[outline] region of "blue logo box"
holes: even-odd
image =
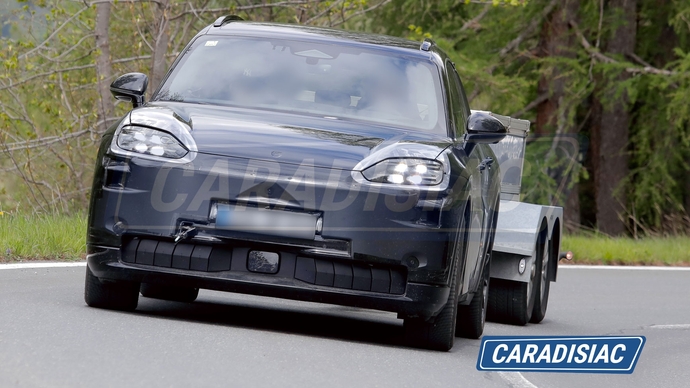
[[[477,370],[484,371],[556,372],[585,373],[609,373],[632,374],[646,340],[645,336],[558,336],[554,337],[542,336],[522,336],[518,337],[484,336],[481,343],[477,364]]]

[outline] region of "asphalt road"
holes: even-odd
[[[633,375],[480,372],[475,369],[480,341],[458,339],[454,348],[449,354],[405,348],[401,342],[402,324],[393,314],[325,305],[213,292],[202,290],[197,303],[185,304],[142,298],[136,312],[126,313],[88,308],[83,301],[84,267],[56,268],[8,269],[0,268],[0,387],[169,387],[235,386],[240,387],[535,387],[688,387],[690,377],[690,271],[585,269],[561,269],[558,282],[552,285],[548,314],[542,324],[519,327],[489,323],[484,332],[489,335],[645,335],[647,341]]]

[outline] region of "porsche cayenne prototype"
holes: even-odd
[[[97,157],[88,224],[85,300],[89,306],[125,310],[136,309],[139,296],[193,303],[200,288],[351,306],[394,312],[404,321],[404,337],[413,346],[442,350],[451,349],[455,336],[478,338],[482,333],[487,302],[490,257],[498,209],[500,184],[495,156],[488,145],[502,140],[507,129],[491,115],[470,111],[460,78],[448,56],[431,41],[416,42],[390,37],[311,27],[246,22],[230,15],[201,30],[181,53],[150,100],[144,100],[148,79],[141,73],[124,74],[111,84],[114,97],[132,103],[133,108],[104,134]]]

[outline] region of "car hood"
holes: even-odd
[[[157,102],[132,110],[129,123],[167,130],[173,134],[188,131],[194,140],[197,152],[224,156],[331,168],[350,169],[363,166],[359,163],[375,155],[435,157],[450,144],[450,140],[437,134],[379,126],[367,123],[284,113],[183,103]]]

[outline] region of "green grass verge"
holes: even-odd
[[[613,238],[601,236],[565,236],[561,245],[562,251],[571,250],[574,254],[573,264],[635,265],[690,266],[690,237],[645,238],[637,240],[626,238]]]
[[[65,260],[69,261],[83,259],[85,255],[86,217],[82,215],[67,216],[63,215],[35,215],[27,216],[4,213],[0,216],[0,262],[13,262],[27,260]]]

